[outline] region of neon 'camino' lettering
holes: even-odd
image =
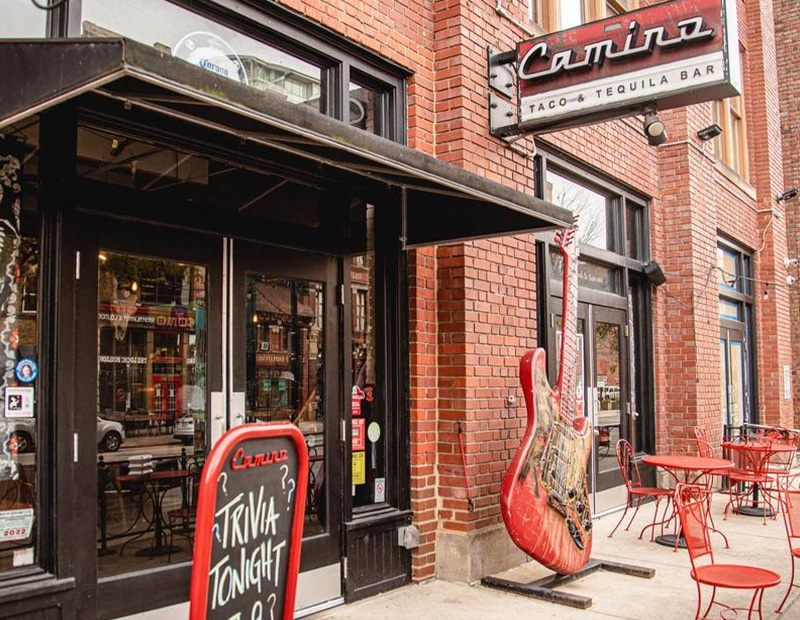
[[[573,49],[563,50],[551,56],[548,44],[543,41],[531,47],[523,56],[519,64],[518,75],[521,80],[537,80],[562,72],[566,72],[589,68],[594,65],[601,65],[605,59],[616,60],[651,52],[657,47],[668,48],[683,44],[690,44],[707,40],[714,37],[716,31],[714,27],[706,28],[702,16],[682,19],[677,25],[680,32],[674,37],[669,37],[665,26],[661,26],[645,29],[641,35],[641,44],[638,45],[640,26],[634,19],[629,25],[629,32],[621,49],[617,49],[612,38],[585,44],[581,55]],[[549,61],[549,67],[538,71],[531,70],[539,60]]]
[[[235,452],[231,460],[231,470],[239,470],[270,465],[288,460],[287,450],[274,451],[255,454],[253,455],[246,455],[243,448],[239,448]]]

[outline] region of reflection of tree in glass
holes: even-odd
[[[571,211],[578,216],[578,234],[579,242],[603,248],[607,248],[606,235],[606,219],[605,198],[568,180],[550,173],[547,180],[552,184],[552,202]]]

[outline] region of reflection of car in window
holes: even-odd
[[[173,438],[179,440],[185,445],[192,445],[195,441],[195,430],[204,436],[205,430],[205,416],[203,412],[192,412],[181,417],[176,421],[173,433]]]
[[[602,386],[598,388],[598,396],[601,402],[604,401],[619,401],[620,397],[620,390],[619,386]]]
[[[103,419],[98,416],[96,438],[99,452],[112,452],[117,451],[125,439],[124,429],[122,423]],[[25,452],[34,449],[36,434],[35,418],[10,420],[7,430],[9,437],[13,442],[18,452]]]

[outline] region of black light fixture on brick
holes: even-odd
[[[722,128],[717,124],[715,123],[698,131],[697,134],[698,138],[702,141],[707,141],[712,139],[718,136],[722,133]]]
[[[654,261],[650,261],[645,264],[643,269],[645,275],[651,283],[654,286],[658,287],[666,282],[666,276],[658,263]]]
[[[643,131],[648,140],[648,143],[652,146],[657,146],[664,143],[667,139],[667,135],[664,123],[658,116],[655,111],[647,111],[644,116]]]

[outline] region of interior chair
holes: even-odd
[[[728,512],[733,508],[736,512],[741,509],[743,500],[750,498],[754,505],[760,500],[764,525],[768,515],[775,515],[768,491],[775,481],[768,471],[768,466],[772,453],[770,449],[770,439],[741,436],[736,436],[725,444],[734,466],[727,474],[730,482],[729,497],[723,516],[727,520]]]
[[[771,570],[744,564],[722,564],[715,561],[707,518],[706,496],[702,489],[694,485],[679,483],[675,488],[674,500],[689,555],[692,568],[690,574],[697,586],[697,602],[695,620],[706,618],[716,605],[719,609],[719,618],[738,617],[738,611],[747,611],[747,618],[762,618],[762,600],[765,589],[780,585],[781,578],[779,574]],[[753,590],[748,608],[735,607],[716,599],[718,589]],[[711,597],[703,613],[703,590],[711,587]]]
[[[668,488],[643,486],[638,465],[632,445],[625,439],[619,439],[616,445],[616,452],[618,465],[624,481],[627,493],[625,508],[618,522],[609,535],[610,539],[623,521],[631,505],[635,502],[635,509],[624,531],[628,531],[643,501],[649,498],[655,499],[655,506],[652,521],[641,530],[639,536],[640,540],[645,532],[650,527],[652,543],[656,526],[661,525],[662,529],[666,519],[667,512],[670,506],[672,490]],[[661,521],[658,520],[658,509],[662,499],[665,499],[665,506]]]
[[[781,487],[779,491],[782,505],[784,522],[790,555],[791,567],[791,573],[787,590],[776,612],[781,614],[793,588],[800,587],[800,582],[795,581],[797,573],[795,564],[800,557],[800,489],[797,484],[800,479],[800,475],[795,475],[791,484],[788,479]]]
[[[170,553],[168,558],[171,562],[171,550],[174,546],[173,542],[175,533],[185,537],[193,544],[193,537],[197,514],[197,505],[203,463],[194,458],[188,458],[184,467],[190,474],[182,481],[181,490],[181,503],[179,507],[167,511],[167,524],[170,534]]]

